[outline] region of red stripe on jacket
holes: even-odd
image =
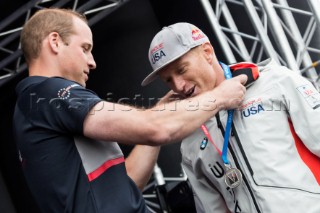
[[[296,133],[294,129],[293,125],[291,121],[289,121],[290,128],[293,138],[294,138],[296,147],[300,156],[303,161],[309,168],[313,174],[319,185],[320,185],[320,169],[319,171],[320,165],[320,158],[318,157],[309,150],[303,143],[299,137]]]
[[[87,175],[90,182],[91,181],[92,181],[97,178],[103,173],[111,167],[113,166],[124,162],[124,157],[120,157],[115,159],[109,160],[104,163],[99,167],[95,170]]]

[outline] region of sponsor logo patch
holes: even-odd
[[[193,28],[195,29],[192,29],[192,37],[194,41],[198,40],[202,38],[204,38],[204,36],[201,31],[197,28]]]
[[[318,91],[312,86],[307,84],[308,85],[303,85],[296,88],[306,101],[313,109],[319,108],[320,106],[320,95]]]
[[[73,84],[65,88],[61,88],[58,92],[57,95],[59,99],[65,100],[69,98],[71,94],[70,89],[74,87],[79,86],[78,84]]]
[[[265,111],[265,110],[262,103],[262,99],[261,98],[258,98],[248,101],[241,106],[241,117],[249,117],[258,114],[263,111]]]
[[[206,147],[208,143],[208,138],[206,137],[205,136],[201,142],[200,147],[201,150],[204,150]]]
[[[166,55],[163,49],[163,43],[161,43],[157,45],[150,50],[150,59],[152,63],[153,64],[154,64],[158,61],[164,56],[166,56]]]

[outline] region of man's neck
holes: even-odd
[[[52,65],[46,65],[40,61],[35,61],[31,63],[30,64],[28,68],[29,68],[29,76],[40,76],[49,77],[58,76],[57,72],[53,67]]]
[[[214,64],[213,66],[214,70],[216,73],[216,85],[214,86],[219,86],[225,79],[226,81],[222,67],[221,68],[220,64]]]

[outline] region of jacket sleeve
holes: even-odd
[[[320,94],[312,84],[312,83],[305,78],[297,74],[292,71],[285,68],[282,68],[280,72],[285,77],[281,78],[278,86],[284,99],[284,102],[288,111],[289,118],[293,125],[295,131],[301,140],[308,149],[314,154],[320,158]]]
[[[209,212],[220,213],[224,213],[228,212],[223,199],[220,194],[215,188],[212,184],[210,184],[206,178],[202,175],[198,177],[196,176],[194,170],[193,172],[192,166],[187,163],[183,161],[182,164],[184,169],[191,184],[194,195],[194,197],[197,213],[205,213]]]

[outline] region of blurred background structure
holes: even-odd
[[[98,65],[96,70],[92,71],[87,87],[93,90],[101,97],[109,101],[120,102],[147,107],[152,106],[156,100],[166,93],[166,87],[158,80],[146,87],[140,87],[141,80],[151,71],[147,56],[149,45],[153,37],[162,27],[178,22],[189,22],[195,24],[207,34],[211,41],[220,60],[228,64],[243,61],[251,61],[256,63],[268,58],[272,58],[281,64],[306,77],[319,89],[320,83],[320,0],[214,0],[62,0],[1,0],[0,5],[1,10],[0,17],[0,111],[1,115],[0,148],[0,212],[12,213],[17,212],[37,212],[37,208],[27,187],[21,170],[18,155],[12,133],[12,116],[16,98],[14,89],[17,83],[27,76],[27,66],[20,50],[19,37],[23,25],[37,10],[48,7],[69,8],[82,12],[86,15],[93,32],[94,45],[93,54]],[[188,202],[188,187],[184,181],[186,178],[180,166],[180,143],[166,146],[162,148],[154,176],[146,188],[145,197],[150,208],[154,212],[177,212],[186,210],[179,210],[181,203]],[[124,154],[128,153],[132,147],[123,146]],[[177,195],[179,191],[186,194],[181,196],[181,200],[177,201]],[[170,198],[175,194],[176,202]]]

